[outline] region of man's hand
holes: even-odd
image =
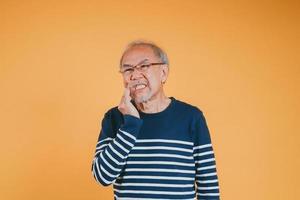
[[[118,104],[118,108],[123,115],[128,114],[128,115],[132,115],[138,118],[140,118],[139,114],[137,110],[131,102],[130,89],[130,88],[132,85],[132,83],[127,84],[127,87],[124,88],[124,93],[122,97],[119,106]]]

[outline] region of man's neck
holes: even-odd
[[[167,97],[163,92],[161,95],[156,95],[158,96],[154,98],[147,101],[148,102],[138,103],[137,106],[138,110],[139,110],[145,113],[155,113],[163,111],[169,104],[171,101],[171,99]]]

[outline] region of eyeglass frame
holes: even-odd
[[[122,73],[120,74],[125,75],[126,71],[124,70],[128,69],[133,69],[133,71],[129,74],[127,75],[131,75],[134,71],[135,67],[139,72],[146,72],[151,66],[156,65],[162,65],[167,63],[163,62],[155,62],[153,63],[145,63],[134,65],[123,70],[121,69],[120,68],[119,73]],[[143,71],[141,67],[143,66],[147,66],[145,70]]]

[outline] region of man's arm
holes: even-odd
[[[220,198],[218,177],[216,167],[216,163],[213,148],[211,141],[209,130],[204,116],[202,111],[198,110],[195,120],[194,133],[195,138],[193,151],[196,169],[196,180],[197,189],[196,191],[197,195],[197,199],[202,200],[206,199],[210,199],[219,200]]]
[[[102,120],[102,124],[101,129],[98,140],[94,157],[91,168],[92,174],[97,182],[104,186],[107,186],[114,182],[121,173],[128,155],[130,151],[135,144],[136,138],[139,132],[143,121],[141,119],[131,115],[124,115],[124,122],[117,131],[117,133],[113,133],[111,125],[111,117],[109,112],[107,112]]]

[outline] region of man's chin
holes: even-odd
[[[145,103],[151,98],[147,96],[136,96],[132,99],[134,100],[136,104],[141,103]]]

